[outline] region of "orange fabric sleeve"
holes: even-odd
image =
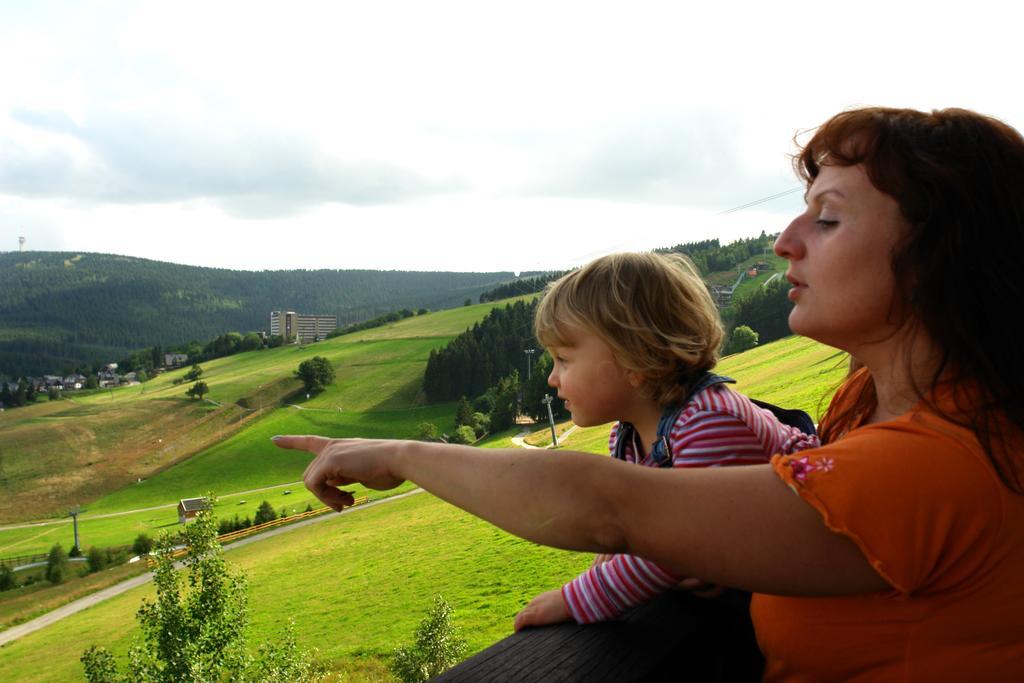
[[[907,595],[946,590],[967,579],[985,563],[1003,523],[1002,499],[994,473],[982,454],[957,429],[929,414],[911,413],[895,420],[854,429],[834,444],[788,456],[777,455],[771,460],[775,472],[804,500],[818,510],[828,528],[852,538],[877,572],[898,592]]]

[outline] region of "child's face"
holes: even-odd
[[[548,384],[556,389],[558,396],[564,400],[566,407],[571,413],[573,422],[580,426],[594,426],[617,420],[627,420],[639,399],[637,378],[619,365],[607,344],[589,330],[573,325],[566,336],[568,343],[564,346],[553,346],[548,349],[554,361],[553,369],[548,378]]]

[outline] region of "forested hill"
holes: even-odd
[[[341,326],[400,308],[444,308],[460,305],[467,299],[475,300],[480,293],[514,277],[513,273],[467,273],[353,270],[238,271],[198,267],[106,254],[51,252],[0,253],[0,374],[11,376],[57,372],[86,362],[115,360],[131,350],[158,344],[171,345],[192,340],[206,341],[227,331],[251,331],[267,329],[271,310],[292,310],[302,313],[335,314]]]

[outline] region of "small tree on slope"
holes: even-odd
[[[316,356],[300,363],[295,375],[303,381],[306,392],[319,392],[335,381],[335,370],[328,359],[320,356]]]
[[[466,651],[466,643],[460,636],[452,621],[452,606],[439,594],[416,631],[415,642],[412,646],[396,650],[390,667],[393,674],[403,683],[419,683],[438,675],[460,661]]]
[[[208,509],[183,531],[183,542],[189,546],[184,572],[176,571],[171,553],[175,540],[166,534],[157,542],[155,578],[156,601],[144,600],[137,614],[142,636],[130,647],[128,671],[120,675],[113,656],[105,648],[91,647],[80,657],[89,683],[119,683],[128,681],[150,683],[283,680],[296,681],[318,680],[320,673],[311,663],[308,655],[297,650],[290,628],[279,641],[261,647],[260,659],[255,660],[245,651],[245,633],[248,623],[247,584],[244,575],[228,570],[217,536],[217,522]],[[275,678],[267,679],[263,674],[272,670]]]

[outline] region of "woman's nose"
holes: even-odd
[[[802,214],[792,220],[790,224],[782,231],[776,240],[773,248],[776,255],[791,261],[801,258],[804,254],[805,249],[802,238],[802,226],[806,215]]]

